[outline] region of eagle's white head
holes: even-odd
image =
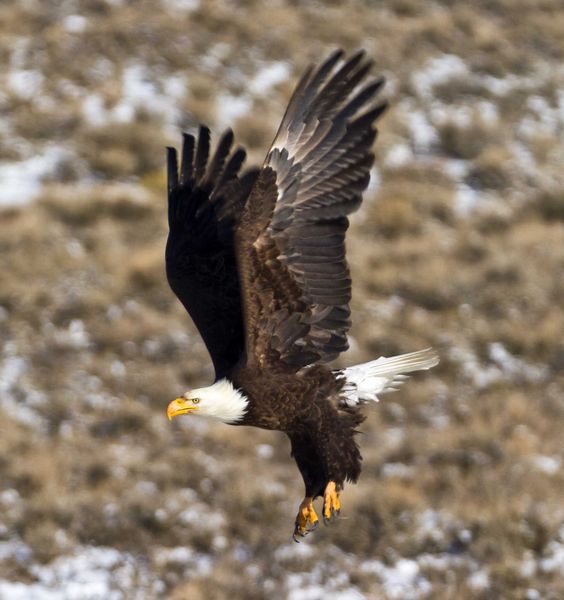
[[[210,386],[189,391],[168,404],[167,413],[169,420],[179,415],[192,413],[217,419],[226,423],[236,423],[242,419],[247,409],[248,399],[240,391],[235,389],[230,381],[226,379],[222,379]]]

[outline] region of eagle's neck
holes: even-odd
[[[242,420],[247,410],[248,404],[248,398],[239,390],[235,389],[229,380],[224,378],[216,382],[211,386],[193,391],[201,399],[201,403],[199,411],[201,415],[218,419],[226,423],[235,423]]]

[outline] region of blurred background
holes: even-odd
[[[237,2],[225,0],[3,0],[0,9],[0,492],[0,597],[10,599],[94,598],[255,599],[564,598],[564,104],[564,14],[560,0],[386,0]],[[354,217],[347,245],[353,274],[354,322],[345,364],[434,345],[442,361],[432,372],[415,375],[403,389],[370,408],[360,439],[365,464],[359,485],[344,489],[342,519],[297,545],[289,541],[303,485],[283,434],[213,424],[193,417],[167,422],[165,405],[181,391],[211,382],[212,367],[200,338],[164,279],[163,253],[166,235],[164,145],[181,143],[180,133],[206,122],[216,135],[229,124],[249,152],[249,164],[262,161],[301,70],[336,47],[365,48],[387,81],[384,93],[392,107],[381,122],[376,162],[362,208]]]

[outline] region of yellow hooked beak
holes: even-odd
[[[188,400],[182,397],[179,397],[174,400],[170,402],[167,408],[167,416],[170,421],[174,417],[191,412],[197,410],[197,408],[190,399]]]

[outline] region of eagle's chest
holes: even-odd
[[[241,424],[273,430],[292,431],[302,428],[310,421],[315,419],[316,405],[319,401],[328,401],[320,396],[320,387],[316,381],[310,381],[294,376],[257,377],[246,381],[242,381],[240,388],[249,401],[246,413]]]
[[[247,412],[243,420],[244,424],[272,430],[290,431],[309,418],[310,411],[305,393],[294,390],[290,393],[282,389],[273,388],[269,390],[264,389],[248,395],[249,401]]]

